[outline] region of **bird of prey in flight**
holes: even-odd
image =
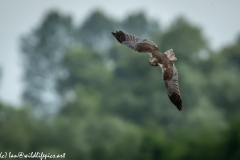
[[[168,50],[164,54],[160,52],[160,51],[155,43],[147,39],[142,39],[130,34],[125,33],[121,31],[115,31],[117,32],[112,32],[113,35],[121,44],[126,46],[136,51],[140,52],[144,52],[149,53],[150,57],[149,61],[152,66],[160,66],[162,70],[162,77],[165,85],[167,89],[167,93],[169,98],[174,105],[179,109],[177,110],[182,110],[182,101],[180,95],[179,87],[178,82],[178,75],[177,70],[173,62],[171,61],[177,60],[177,59],[174,54],[172,49]]]

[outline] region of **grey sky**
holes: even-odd
[[[147,0],[143,1],[137,0],[123,0],[119,1],[107,0],[94,0],[90,1],[72,0],[47,0],[43,1],[23,0],[19,1],[13,0],[0,0],[0,45],[0,66],[3,70],[3,76],[0,85],[0,99],[5,102],[10,104],[19,105],[21,102],[20,98],[23,88],[21,81],[22,72],[21,65],[21,59],[19,51],[19,39],[23,34],[28,33],[39,24],[46,12],[51,9],[57,9],[73,16],[75,23],[81,23],[91,11],[97,8],[101,9],[106,12],[106,14],[113,16],[119,19],[123,19],[129,13],[141,10],[146,12],[148,16],[158,20],[166,28],[174,18],[180,15],[184,16],[196,25],[198,25],[202,28],[212,47],[212,48],[217,49],[226,44],[233,42],[240,30],[240,23],[239,19],[240,13],[240,0],[203,0],[199,1],[187,0]]]

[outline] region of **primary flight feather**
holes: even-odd
[[[117,32],[112,32],[113,36],[122,44],[136,51],[141,52],[147,52],[150,56],[151,57],[149,61],[152,66],[157,66],[159,65],[162,69],[162,77],[165,85],[167,89],[167,93],[169,98],[174,105],[179,109],[177,110],[182,110],[182,102],[179,89],[178,80],[178,75],[177,70],[173,62],[171,61],[177,60],[177,59],[174,54],[172,49],[165,52],[164,54],[160,52],[160,51],[155,43],[147,39],[142,39],[137,37],[133,35],[128,34],[121,31],[115,31]]]

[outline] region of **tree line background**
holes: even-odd
[[[177,17],[165,30],[156,20],[147,18],[145,14],[141,12],[131,14],[121,21],[117,21],[112,17],[107,16],[101,11],[96,11],[90,14],[82,24],[74,24],[71,16],[55,11],[51,11],[45,17],[41,23],[22,37],[20,45],[24,71],[23,79],[25,86],[23,97],[24,105],[19,108],[0,103],[0,152],[6,152],[10,151],[14,153],[21,151],[26,153],[35,151],[54,154],[66,153],[67,160],[154,160],[158,159],[171,160],[196,160],[201,159],[236,160],[240,159],[240,113],[239,108],[240,96],[240,34],[236,39],[234,43],[223,47],[219,50],[211,49],[210,42],[203,36],[202,29],[182,17]],[[148,61],[149,57],[147,54],[134,52],[118,43],[110,32],[120,30],[145,38],[153,40],[158,46],[162,52],[172,48],[178,59],[175,63],[179,73],[179,82],[183,105],[183,109],[180,113],[168,98],[162,78],[161,68],[150,66]]]

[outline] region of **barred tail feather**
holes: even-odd
[[[170,59],[168,60],[174,61],[178,59],[176,58],[174,53],[173,50],[174,49],[169,49],[171,50],[167,50],[167,51],[163,53]]]

